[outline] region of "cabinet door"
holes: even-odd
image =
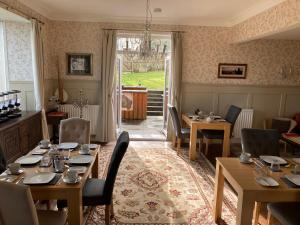
[[[19,131],[19,127],[17,126],[15,126],[11,128],[2,133],[2,146],[6,156],[6,158],[8,162],[9,163],[14,161],[21,156],[22,156],[22,151],[20,150],[20,146],[19,139],[20,141]]]
[[[28,125],[27,121],[23,121],[20,125],[19,131],[20,137],[20,148],[23,155],[27,154],[30,150],[29,145],[29,123]]]

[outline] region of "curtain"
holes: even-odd
[[[32,22],[32,57],[33,71],[34,89],[35,103],[35,107],[37,111],[41,111],[42,115],[42,126],[43,138],[45,139],[49,139],[49,135],[47,123],[46,118],[45,111],[44,80],[44,55],[43,42],[44,38],[43,33],[42,24],[37,21],[33,19]]]
[[[101,77],[100,91],[100,96],[99,113],[97,125],[96,136],[96,140],[102,142],[107,142],[112,141],[116,139],[116,127],[114,107],[114,93],[116,88],[115,85],[115,77],[114,70],[115,66],[116,50],[116,30],[103,30],[102,39]]]
[[[171,52],[171,81],[170,86],[171,92],[170,90],[171,96],[169,97],[170,101],[170,104],[176,107],[178,111],[178,114],[181,115],[181,93],[182,73],[183,55],[182,42],[183,36],[182,32],[172,32],[171,39],[171,47],[172,45]],[[167,125],[167,132],[168,140],[170,140],[173,134],[173,129],[170,115],[168,112]]]

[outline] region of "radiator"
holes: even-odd
[[[86,105],[88,106],[83,109],[83,119],[90,120],[91,126],[91,134],[94,135],[96,134],[96,127],[99,109],[99,105]],[[76,109],[72,104],[63,104],[65,105],[60,105],[60,106],[59,110],[68,113],[69,117],[79,117],[80,115],[80,111],[77,107]]]
[[[235,124],[233,132],[233,137],[236,138],[241,138],[241,130],[244,128],[252,128],[253,116],[253,109],[242,109],[242,110]]]

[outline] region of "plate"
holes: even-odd
[[[30,154],[35,155],[41,155],[45,154],[48,150],[46,149],[37,149],[31,152],[33,153]]]
[[[298,164],[300,164],[300,158],[292,158],[292,162],[293,161]]]
[[[74,167],[70,167],[69,170],[72,171],[77,171],[79,175],[80,174],[84,174],[86,172],[87,168],[83,166],[72,166]]]
[[[41,162],[42,156],[38,155],[31,155],[29,156],[25,156],[20,158],[15,161],[16,163],[20,163],[22,165],[29,165],[38,163],[40,160]]]
[[[292,175],[285,175],[284,177],[290,181],[298,186],[300,186],[300,175],[294,175],[296,174]]]
[[[32,174],[25,177],[23,181],[24,184],[46,184],[53,180],[56,174],[51,172],[44,172],[40,173]]]
[[[271,177],[270,177],[264,176],[266,177],[257,177],[256,180],[260,185],[268,187],[275,187],[279,186],[279,183]]]
[[[280,165],[283,165],[288,163],[287,161],[280,157],[276,156],[271,156],[264,155],[260,156],[260,159],[267,163],[272,164],[274,160],[277,160]]]
[[[92,162],[94,158],[93,156],[85,155],[79,155],[71,157],[68,161],[68,163],[73,164],[87,164]]]
[[[81,150],[79,150],[79,154],[82,155],[90,155],[91,153],[90,149],[88,152],[85,152]]]
[[[25,171],[21,169],[17,172],[18,173],[12,174],[10,170],[8,169],[6,172],[7,175],[19,175],[23,173]]]
[[[78,145],[78,143],[72,142],[64,142],[66,143],[62,143],[58,145],[58,149],[73,149],[77,147]]]
[[[82,178],[78,176],[78,177],[75,182],[71,182],[67,177],[63,177],[63,181],[68,184],[74,184],[78,183],[81,179]]]
[[[99,146],[96,144],[89,144],[89,148],[91,149],[95,149]]]

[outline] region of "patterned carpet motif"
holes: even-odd
[[[181,224],[212,225],[214,224],[212,216],[214,189],[214,171],[202,157],[196,162],[190,162],[186,156],[178,157],[175,151],[167,147],[146,149],[130,147],[127,152],[120,167],[115,185],[114,194],[114,217],[111,224],[118,225],[135,225],[150,224],[154,225],[171,224],[177,225]],[[223,211],[224,224],[235,224],[236,196],[226,187]],[[87,216],[86,225],[104,224],[104,207],[91,208]],[[100,157],[100,175],[106,174],[107,165],[102,162],[108,162],[112,149],[106,146],[101,152]]]

